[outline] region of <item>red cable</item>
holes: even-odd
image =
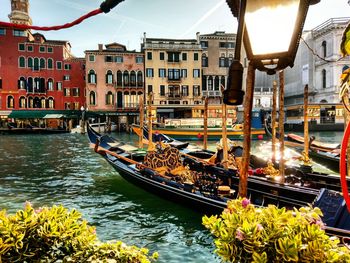
[[[71,27],[76,25],[80,23],[84,20],[92,16],[102,13],[102,10],[99,8],[88,13],[72,22],[57,26],[43,27],[39,26],[35,26],[23,24],[19,24],[6,22],[1,22],[0,20],[0,26],[12,27],[20,29],[31,29],[44,31],[57,30],[58,30]]]
[[[342,142],[341,148],[340,159],[340,174],[341,184],[343,196],[347,206],[348,211],[350,212],[350,199],[348,190],[347,179],[346,181],[347,171],[346,152],[348,144],[350,132],[350,121],[347,125]]]

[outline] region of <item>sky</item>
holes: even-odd
[[[100,14],[90,18],[72,28],[56,31],[40,31],[48,40],[66,40],[71,43],[73,54],[78,57],[84,57],[84,50],[97,49],[98,43],[107,44],[115,42],[125,45],[130,50],[139,50],[144,31],[151,38],[196,39],[196,32],[203,34],[213,33],[217,31],[224,31],[228,33],[236,33],[237,23],[230,10],[225,0],[125,0],[107,14]],[[30,0],[30,8],[29,13],[35,26],[53,26],[68,23],[99,7],[103,0]],[[350,17],[350,7],[347,0],[322,0],[316,5],[310,6],[307,18],[305,23],[304,30],[312,29],[331,18],[342,17]],[[11,11],[10,0],[0,0],[0,21],[9,22],[8,15]]]

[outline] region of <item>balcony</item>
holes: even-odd
[[[220,91],[202,91],[203,96],[206,97],[220,97],[222,96]]]
[[[181,100],[183,96],[181,93],[167,93],[166,96],[167,100]]]
[[[178,78],[174,77],[168,77],[167,79],[169,83],[177,83],[181,82],[181,78],[179,76]]]

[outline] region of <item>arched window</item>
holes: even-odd
[[[20,77],[20,79],[18,81],[18,89],[26,89],[26,79],[24,77]]]
[[[53,109],[54,109],[54,100],[51,96],[49,99],[48,97],[48,108]]]
[[[220,81],[219,76],[216,76],[215,79],[215,88],[213,88],[217,91],[220,90]]]
[[[39,91],[40,93],[44,93],[46,92],[45,88],[46,90],[45,86],[46,82],[45,84],[45,79],[44,78],[40,78],[40,84]]]
[[[29,97],[28,100],[28,108],[34,108],[34,101],[32,97]]]
[[[122,72],[121,71],[117,71],[117,86],[122,86]]]
[[[208,56],[207,58],[206,54],[202,54],[202,67],[208,67]]]
[[[34,70],[39,70],[39,58],[34,58]]]
[[[53,69],[53,61],[50,57],[47,61],[47,68],[49,69]]]
[[[27,67],[29,68],[33,68],[33,58],[29,57],[27,59]]]
[[[33,102],[33,108],[40,108],[41,106],[41,101],[39,97],[34,97]]]
[[[143,75],[141,71],[137,72],[137,85],[138,87],[142,87],[143,85]]]
[[[38,77],[34,78],[34,84],[33,89],[34,87],[34,92],[39,92],[40,84],[40,79],[41,78]]]
[[[226,59],[224,54],[221,54],[221,57],[219,59],[219,67],[225,67],[225,61]]]
[[[47,82],[47,88],[49,91],[53,91],[54,89],[53,81],[50,77]]]
[[[20,96],[19,103],[19,108],[26,108],[26,99],[23,95],[21,98]]]
[[[7,108],[14,108],[14,97],[12,96],[8,96],[7,99]]]
[[[327,86],[327,82],[326,84],[327,78],[326,73],[327,75],[327,73],[325,69],[323,69],[322,72],[322,87],[325,89]]]
[[[324,58],[327,57],[327,43],[328,42],[324,41],[322,43],[322,53]]]
[[[106,95],[106,105],[113,105],[114,103],[114,97],[112,92],[110,90]]]
[[[97,83],[97,76],[94,70],[90,70],[88,74],[88,83],[95,84]]]
[[[44,58],[40,58],[40,69],[45,69],[46,67],[46,62]]]
[[[31,77],[29,77],[27,81],[27,92],[33,92],[33,85],[34,87],[33,78]]]
[[[226,87],[225,78],[226,77],[222,76],[221,77],[220,85],[221,85],[225,88]],[[221,91],[221,88],[220,89]]]
[[[21,68],[25,68],[25,57],[21,56],[20,58],[19,56],[19,67]]]
[[[124,87],[125,86],[129,86],[129,75],[128,71],[124,71],[123,76]]]
[[[113,74],[111,70],[108,70],[106,74],[106,84],[113,84]]]
[[[130,86],[131,86],[135,87],[136,85],[136,75],[135,71],[131,71],[130,76]]]
[[[43,96],[43,98],[41,98],[41,108],[46,108],[46,100]]]
[[[89,104],[92,105],[96,105],[96,95],[94,91],[91,91],[89,95]]]
[[[213,89],[213,78],[214,77],[210,76],[208,78],[208,91],[214,90]]]

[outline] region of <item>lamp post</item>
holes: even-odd
[[[81,106],[80,111],[81,109],[81,127],[80,125],[81,129],[81,134],[85,134],[85,110],[84,106]]]
[[[238,25],[236,43],[235,58],[230,67],[229,72],[227,88],[223,94],[223,102],[230,105],[237,105],[242,104],[242,99],[244,94],[242,91],[242,80],[243,68],[240,63],[240,54],[241,40],[243,39],[245,49],[249,62],[247,81],[247,92],[245,100],[250,100],[245,102],[245,119],[244,128],[245,138],[243,153],[243,164],[240,175],[239,196],[247,196],[247,176],[250,154],[250,124],[252,92],[254,88],[255,69],[266,72],[271,75],[293,65],[309,6],[313,4],[317,4],[321,0],[293,0],[285,1],[267,0],[263,1],[259,0],[226,0],[234,16],[238,18]]]

